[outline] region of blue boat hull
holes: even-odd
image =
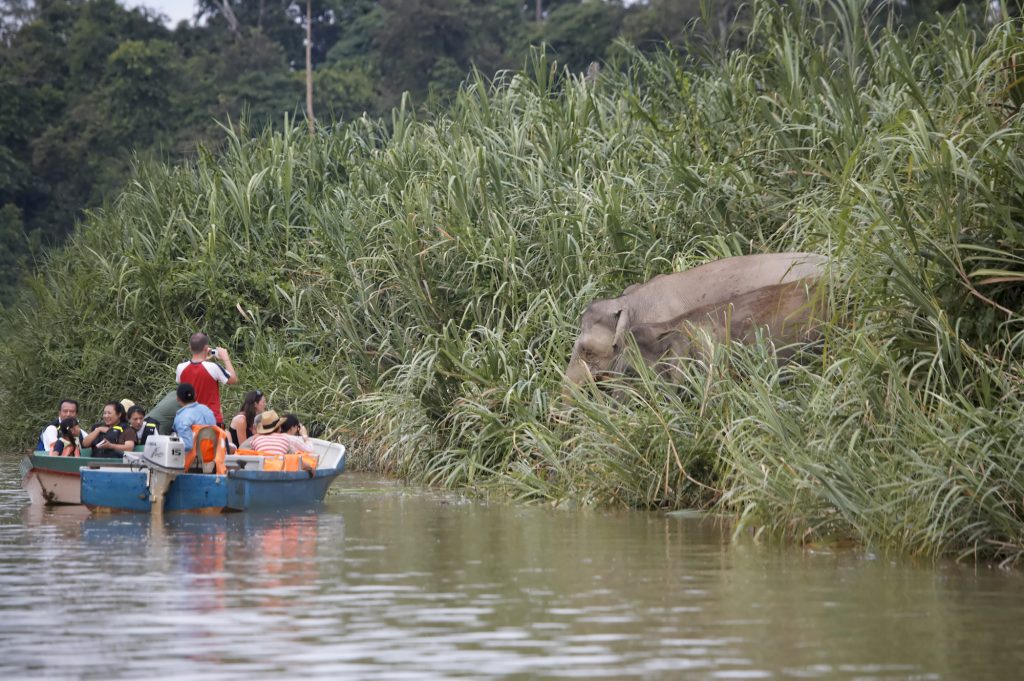
[[[299,472],[230,470],[226,475],[200,474],[179,474],[172,481],[164,496],[164,511],[232,510],[242,511],[252,508],[275,508],[314,505],[323,500],[329,487],[345,467],[343,457],[336,468],[316,471],[314,477],[304,471]],[[81,473],[81,503],[93,508],[147,512],[152,512],[148,483],[148,472],[143,470],[109,469],[92,469],[82,468]]]
[[[295,506],[319,503],[323,500],[329,487],[342,471],[344,461],[336,470],[317,470],[313,478],[306,471],[291,472],[248,471],[244,470],[232,471],[227,475],[227,508],[234,510],[245,510],[251,508],[266,508],[286,506]]]

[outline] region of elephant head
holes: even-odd
[[[582,315],[580,332],[575,342],[570,360],[565,373],[565,393],[571,384],[580,385],[584,383],[604,378],[612,370],[613,364],[623,348],[624,333],[629,326],[630,313],[627,307],[625,297],[595,301],[589,305]]]

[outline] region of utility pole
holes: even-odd
[[[311,34],[312,20],[312,15],[311,8],[312,0],[307,0],[306,17],[306,36],[305,40],[306,54],[306,109],[309,132],[312,136],[315,132],[315,127],[313,109],[312,58],[311,60],[312,40]]]

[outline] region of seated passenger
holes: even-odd
[[[181,405],[176,414],[173,421],[173,430],[181,440],[186,452],[191,451],[193,443],[192,425],[216,425],[216,419],[211,409],[205,405],[196,402],[196,394],[193,385],[189,383],[180,383],[177,388],[176,393],[177,401]]]
[[[120,402],[112,401],[104,405],[101,422],[94,425],[90,431],[83,439],[83,446],[92,448],[92,457],[115,458],[120,458],[124,452],[131,452],[135,446],[135,433],[127,422],[125,408]]]
[[[248,438],[240,442],[236,449],[251,449],[251,441],[256,435],[263,417],[266,412],[265,411],[255,415],[253,423],[253,429],[250,433]]]
[[[248,441],[248,448],[272,454],[288,454],[308,450],[300,438],[280,432],[285,419],[272,410],[264,411],[260,424],[256,428],[257,434]]]
[[[156,434],[159,426],[159,421],[150,418],[146,418],[145,410],[139,405],[134,405],[127,409],[127,415],[129,423],[136,434],[136,445],[144,445],[149,436]]]
[[[50,451],[54,442],[58,439],[58,428],[61,420],[68,418],[77,418],[77,415],[79,406],[77,401],[68,398],[60,399],[58,410],[59,414],[58,418],[48,423],[42,432],[38,441],[35,447],[36,451]]]
[[[297,416],[293,414],[286,414],[280,430],[281,432],[301,440],[304,446],[304,451],[311,451],[310,439],[305,426],[301,424]]]
[[[82,446],[82,438],[81,429],[77,418],[73,417],[69,417],[60,421],[58,428],[58,437],[51,446],[50,454],[57,456],[80,457]]]
[[[158,433],[162,435],[170,435],[173,428],[173,419],[179,407],[177,399],[176,390],[173,389],[162,395],[155,405],[148,411],[147,416],[158,424]]]
[[[251,437],[254,433],[254,422],[257,415],[263,413],[266,408],[266,398],[261,391],[256,390],[246,393],[239,411],[231,420],[228,429],[233,442],[236,447]]]

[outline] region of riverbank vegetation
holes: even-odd
[[[859,1],[787,6],[758,3],[743,50],[646,56],[620,42],[614,61],[585,76],[560,71],[538,52],[520,72],[468,79],[446,112],[430,116],[399,106],[385,122],[366,117],[308,136],[301,127],[256,134],[234,127],[221,154],[201,152],[192,164],[147,166],[110,207],[92,214],[6,316],[8,342],[0,352],[0,413],[5,447],[23,446],[52,411],[56,396],[75,392],[91,406],[120,395],[149,400],[167,387],[188,335],[198,324],[233,350],[244,387],[271,390],[275,409],[301,409],[329,436],[348,441],[361,464],[430,484],[493,490],[531,501],[655,509],[709,508],[737,518],[737,531],[809,542],[852,538],[881,551],[1015,561],[1024,549],[1021,390],[1024,170],[1021,118],[1024,33],[1016,20],[973,29],[962,12],[912,32],[886,26]],[[559,402],[560,380],[584,305],[660,273],[735,254],[806,249],[830,255],[834,310],[822,348],[779,368],[769,346],[719,349],[709,366],[694,363],[677,386],[646,375],[619,385],[614,395],[591,389]]]

